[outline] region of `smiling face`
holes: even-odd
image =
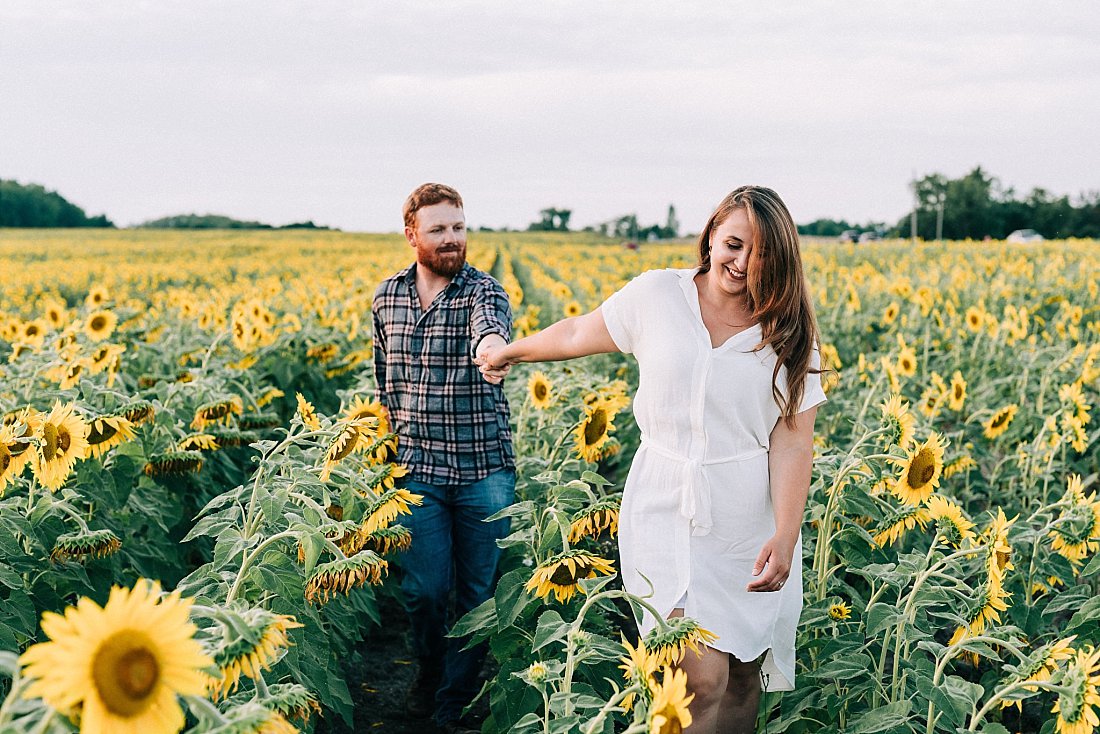
[[[416,213],[414,225],[405,227],[405,234],[410,244],[416,251],[418,264],[439,276],[449,278],[455,276],[464,266],[466,259],[466,229],[463,209],[447,201],[420,208]]]
[[[740,207],[733,210],[726,218],[712,229],[710,237],[710,267],[707,273],[708,283],[718,292],[737,297],[743,296],[747,291],[749,260],[753,245],[753,231],[745,208]]]

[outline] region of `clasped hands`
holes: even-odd
[[[475,357],[473,361],[478,367],[485,380],[494,385],[501,383],[510,370],[513,363],[503,358],[502,350],[508,344],[503,337],[497,334],[489,334],[482,339],[477,348]]]

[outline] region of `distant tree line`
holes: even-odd
[[[137,225],[141,228],[166,229],[305,229],[328,230],[332,228],[316,225],[312,220],[280,226],[276,226],[256,221],[237,220],[227,216],[208,214],[204,215],[190,214],[182,214],[160,218]]]
[[[584,227],[582,231],[598,232],[605,236],[637,241],[675,238],[679,236],[680,223],[676,215],[674,206],[670,204],[665,224],[640,225],[636,214],[628,214],[591,226]],[[540,211],[540,220],[529,225],[527,231],[554,231],[563,232],[568,231],[572,210],[550,207]]]
[[[927,175],[915,182],[914,189],[917,210],[916,235],[924,239],[981,239],[987,236],[1001,240],[1016,229],[1033,229],[1047,238],[1100,238],[1100,192],[1091,192],[1072,199],[1067,195],[1057,196],[1041,188],[1035,188],[1022,197],[978,166],[957,180],[938,173]],[[872,231],[884,236],[907,237],[911,234],[911,213],[907,213],[892,225],[876,222],[859,225],[842,220],[820,219],[797,227],[800,234],[835,238],[848,231],[864,232]]]
[[[103,215],[88,217],[83,209],[68,201],[56,192],[47,190],[38,184],[21,184],[16,181],[0,179],[0,227],[114,227],[113,223]]]

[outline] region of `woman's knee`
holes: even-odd
[[[728,673],[726,685],[727,690],[739,696],[752,694],[760,690],[760,679],[761,661],[757,660],[746,662],[741,661],[731,655],[729,659]]]

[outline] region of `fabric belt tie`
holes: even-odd
[[[705,472],[704,467],[744,461],[767,453],[769,449],[762,447],[732,456],[704,460],[694,459],[657,444],[643,436],[641,443],[641,447],[679,464],[681,468],[680,495],[679,513],[690,521],[693,536],[704,536],[709,534],[712,526],[711,507],[711,488]]]

